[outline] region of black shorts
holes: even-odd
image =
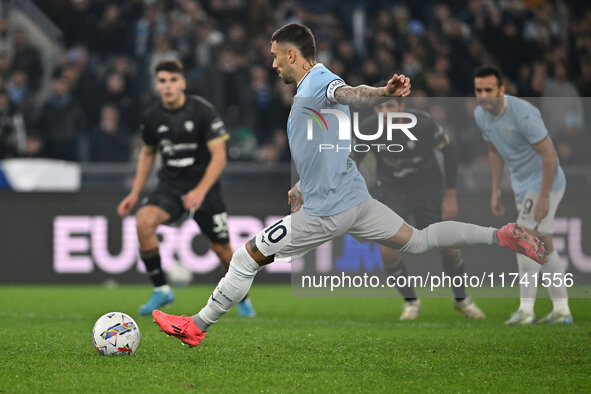
[[[229,243],[228,224],[227,226],[228,216],[226,210],[225,204],[221,195],[221,188],[216,183],[207,194],[201,206],[194,214],[193,218],[197,223],[203,234],[207,236],[212,243],[223,244]],[[186,193],[174,187],[161,183],[159,183],[155,190],[150,193],[142,202],[141,206],[151,205],[158,206],[169,214],[171,218],[166,224],[175,226],[188,217],[189,212],[184,208],[182,197]]]
[[[402,191],[390,188],[389,192],[382,190],[376,190],[375,194],[375,198],[393,210],[407,222],[414,217],[414,226],[418,229],[422,229],[431,224],[442,221],[441,212],[441,205],[444,193],[442,188],[435,188],[423,190]]]

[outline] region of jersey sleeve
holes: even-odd
[[[545,126],[539,110],[531,105],[530,109],[525,114],[521,116],[519,124],[519,130],[529,143],[533,145],[538,143],[544,139],[545,139],[548,134],[548,132]]]
[[[159,142],[157,138],[156,134],[153,128],[150,124],[148,114],[144,113],[141,117],[139,127],[140,131],[142,135],[142,140],[146,145],[155,147],[158,146]]]
[[[209,107],[205,113],[203,121],[202,126],[204,130],[205,139],[206,143],[219,138],[227,139],[230,138],[226,130],[225,125],[223,121],[219,116],[217,112],[213,107]]]

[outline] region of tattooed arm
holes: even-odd
[[[384,87],[371,87],[366,85],[362,85],[354,87],[344,85],[336,89],[334,93],[334,97],[339,103],[347,105],[355,105],[368,104],[372,103],[372,99],[382,97],[405,97],[409,95],[411,86],[409,78],[402,75],[395,74]]]

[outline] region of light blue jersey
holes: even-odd
[[[322,109],[339,110],[350,116],[348,106],[338,104],[334,98],[335,89],[345,85],[342,79],[331,72],[321,64],[316,64],[299,83],[288,120],[287,130],[291,154],[301,181],[300,188],[304,198],[303,211],[312,216],[328,216],[340,213],[370,198],[365,181],[359,172],[354,161],[349,158],[350,153],[349,149],[336,149],[329,151],[319,151],[320,144],[336,146],[350,146],[350,140],[339,140],[339,124],[337,116],[333,114],[321,113]]]
[[[543,176],[543,163],[542,156],[532,147],[548,136],[548,132],[543,121],[539,110],[529,102],[509,95],[504,95],[504,108],[500,115],[496,117],[479,106],[474,111],[475,120],[485,140],[492,143],[509,168],[511,176],[511,180],[516,202],[521,203],[528,192],[540,192]],[[556,191],[565,187],[566,183],[565,176],[557,160],[556,170],[551,191]]]

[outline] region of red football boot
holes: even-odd
[[[155,323],[157,323],[162,331],[168,335],[174,336],[190,347],[198,346],[204,338],[206,333],[201,331],[194,323],[191,317],[185,315],[179,316],[167,314],[155,309],[152,313]]]
[[[522,227],[515,223],[508,223],[496,232],[500,247],[509,248],[516,252],[524,255],[542,265],[547,262],[547,252],[543,243],[537,238],[527,233]]]

